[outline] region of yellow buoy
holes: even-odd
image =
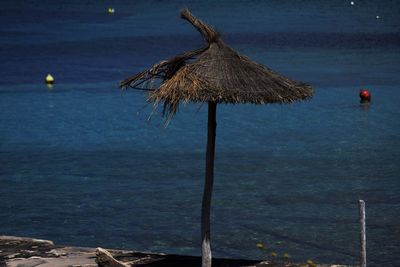
[[[111,14],[113,14],[115,12],[114,8],[110,7],[108,9],[108,13]]]
[[[45,79],[45,82],[48,84],[53,84],[54,83],[54,79],[52,75],[50,74],[48,74]]]

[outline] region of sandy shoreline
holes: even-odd
[[[48,240],[9,236],[0,236],[0,267],[95,267],[99,265],[95,262],[96,256],[96,249],[92,248],[74,247],[57,245]],[[115,258],[132,266],[151,267],[165,267],[170,266],[181,267],[201,266],[201,257],[176,255],[168,255],[160,253],[150,253],[121,250],[108,250]],[[305,265],[288,263],[271,263],[254,260],[216,259],[213,262],[213,267],[255,267],[259,266],[270,267],[292,267],[309,266]],[[329,265],[323,264],[315,266],[322,267],[351,267],[346,265]]]

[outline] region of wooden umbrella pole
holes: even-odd
[[[213,187],[214,173],[215,144],[216,130],[216,102],[208,102],[208,127],[207,142],[206,161],[205,180],[203,197],[202,201],[201,224],[202,250],[202,267],[211,267],[212,259],[210,240],[210,218],[211,200]]]

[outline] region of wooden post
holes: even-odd
[[[207,144],[206,157],[205,180],[204,189],[202,202],[201,223],[202,251],[202,267],[211,267],[212,259],[210,240],[210,218],[211,200],[213,187],[214,169],[215,146],[216,126],[216,106],[217,104],[213,102],[208,102],[208,125]]]
[[[359,210],[360,230],[360,267],[366,267],[366,231],[365,218],[366,220],[365,211],[365,203],[363,200],[359,200]]]

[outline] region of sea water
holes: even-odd
[[[158,112],[148,120],[153,108],[146,104],[144,92],[117,90],[119,81],[164,59],[202,46],[204,42],[196,30],[179,16],[179,8],[186,7],[221,32],[224,40],[239,52],[292,78],[312,84],[316,95],[309,101],[287,105],[218,105],[215,180],[212,208],[212,241],[214,257],[267,258],[271,251],[291,254],[293,262],[311,259],[317,262],[357,263],[359,233],[357,201],[365,199],[367,212],[367,245],[369,266],[399,266],[400,226],[400,137],[400,44],[399,3],[395,1],[340,1],[92,1],[2,1],[0,9],[0,234],[37,237],[54,240],[58,244],[93,246],[196,255],[200,253],[200,216],[204,171],[207,106],[199,104],[183,105],[167,128]],[[366,87],[372,94],[371,105],[359,105],[358,91]],[[43,83],[48,72],[54,76],[55,84],[50,88]],[[269,252],[260,252],[255,245],[260,241],[266,244]],[[115,14],[107,14],[108,7],[114,7]]]

